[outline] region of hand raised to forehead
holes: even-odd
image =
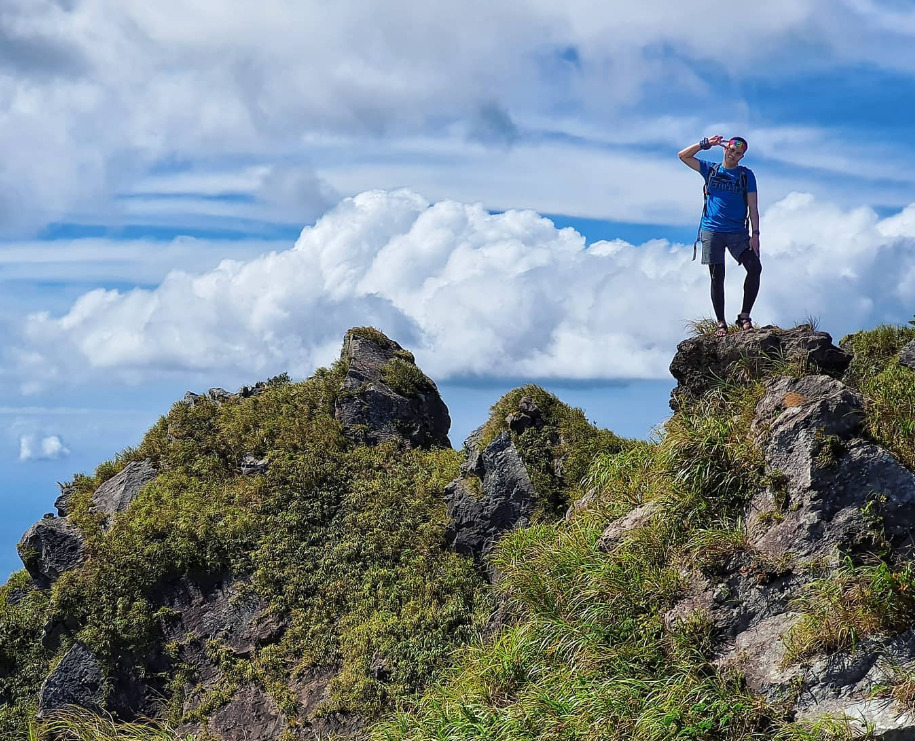
[[[719,146],[726,147],[727,143],[722,136],[718,135],[714,135],[716,136],[709,137],[708,141],[711,146]]]

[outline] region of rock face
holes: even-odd
[[[537,504],[536,492],[519,454],[508,432],[503,432],[480,452],[477,447],[481,430],[476,430],[465,443],[467,459],[463,467],[463,476],[450,484],[445,491],[445,498],[451,520],[449,535],[454,549],[459,553],[470,556],[479,562],[489,553],[500,536],[509,530],[527,523]]]
[[[93,652],[78,642],[68,652],[42,685],[39,695],[39,717],[45,717],[53,711],[72,705],[88,708],[100,708],[103,700],[102,689],[103,674],[99,663]]]
[[[31,577],[40,588],[47,588],[64,572],[79,565],[84,560],[84,540],[77,528],[67,520],[63,518],[46,517],[31,526],[25,533],[17,546],[18,553]]]
[[[346,334],[341,355],[348,368],[335,409],[335,418],[343,423],[347,436],[355,442],[372,445],[388,440],[402,440],[412,447],[450,447],[448,432],[452,421],[434,383],[416,366],[412,355],[395,342],[373,329],[353,329]]]
[[[805,362],[821,373],[834,377],[840,377],[850,364],[852,356],[834,345],[828,333],[815,331],[808,325],[789,330],[767,327],[728,335],[722,338],[704,335],[683,341],[678,345],[677,352],[670,366],[670,371],[678,383],[671,396],[671,408],[676,410],[682,400],[695,399],[715,386],[722,379],[744,380],[748,376],[755,376],[778,361]]]
[[[92,509],[110,516],[125,511],[130,504],[136,497],[143,486],[155,479],[158,471],[147,461],[135,461],[130,463],[119,473],[101,485],[92,495]]]

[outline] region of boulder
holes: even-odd
[[[92,495],[92,509],[110,516],[125,511],[144,486],[155,479],[157,472],[148,460],[146,461],[135,461],[128,463],[122,471],[101,485]]]
[[[335,407],[335,418],[343,424],[347,437],[357,443],[372,445],[389,440],[402,441],[413,448],[451,447],[448,434],[451,422],[448,411],[434,383],[417,367],[411,354],[377,330],[366,328],[347,331],[341,354],[347,370]]]
[[[908,368],[915,370],[915,340],[912,340],[903,347],[898,356],[900,364]]]
[[[46,517],[31,526],[25,533],[17,546],[18,553],[27,571],[38,586],[47,589],[62,573],[81,564],[84,559],[84,539],[77,527],[64,518]]]
[[[709,334],[688,339],[680,343],[670,366],[670,372],[677,381],[677,386],[672,392],[670,405],[675,411],[683,401],[697,398],[723,380],[742,380],[759,375],[780,361],[807,363],[817,372],[839,378],[851,363],[852,355],[833,345],[830,334],[813,330],[809,325],[788,330],[769,327],[729,334],[721,338]]]
[[[95,655],[81,643],[76,643],[68,652],[46,679],[40,688],[38,710],[39,717],[46,717],[54,711],[73,705],[89,709],[99,709],[103,704],[103,676],[100,664]]]
[[[445,488],[445,497],[451,521],[449,525],[449,539],[455,551],[472,557],[479,562],[489,553],[500,536],[513,528],[527,524],[538,503],[535,489],[508,432],[503,432],[479,453],[472,470],[482,473],[479,477],[470,474],[455,480]]]

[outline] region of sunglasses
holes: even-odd
[[[729,141],[729,146],[733,146],[742,150],[746,148],[743,142],[735,139],[733,139]]]

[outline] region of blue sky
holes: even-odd
[[[100,0],[7,0],[0,21],[0,135],[6,144],[0,171],[0,420],[0,458],[7,472],[0,494],[0,576],[19,568],[14,543],[30,523],[52,508],[57,483],[131,445],[186,389],[233,388],[286,371],[300,379],[334,358],[347,327],[373,323],[406,345],[439,384],[452,412],[454,444],[486,416],[487,407],[516,382],[536,379],[617,433],[644,436],[664,418],[671,382],[666,369],[689,320],[709,315],[707,273],[689,258],[701,204],[701,179],[677,161],[676,151],[708,134],[742,135],[751,142],[745,162],[759,179],[764,274],[755,319],[785,325],[813,316],[835,337],[884,322],[905,323],[915,312],[915,146],[911,137],[915,89],[915,12],[910,3],[870,0],[772,0],[765,4],[661,1],[594,3],[529,1],[443,3],[291,2],[238,3]],[[728,312],[736,313],[741,277],[729,269]]]

